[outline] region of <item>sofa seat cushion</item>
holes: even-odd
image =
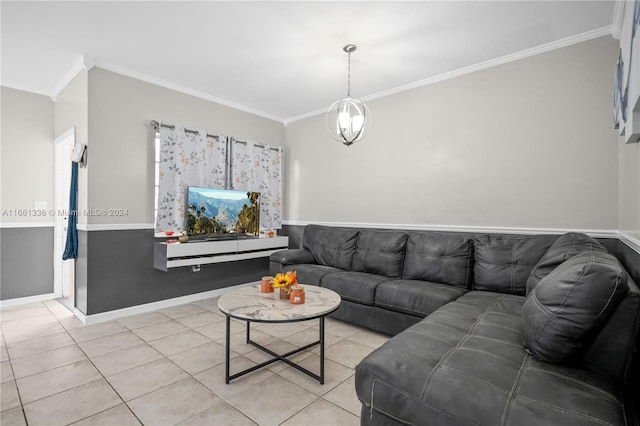
[[[329,266],[345,270],[350,270],[353,256],[355,250],[358,233],[356,229],[332,227],[317,225],[308,225],[305,229],[303,237],[303,248],[311,252],[317,263],[322,265]]]
[[[396,278],[401,276],[407,238],[407,234],[403,232],[389,231],[361,230],[358,236],[356,247],[351,270]]]
[[[296,271],[297,281],[301,284],[319,285],[322,277],[327,274],[341,271],[341,270],[333,267],[314,264],[300,264],[296,265],[288,265],[284,267],[284,271]]]
[[[384,282],[377,287],[375,295],[375,305],[379,307],[423,317],[429,315],[435,310],[465,294],[468,291],[460,287],[424,281],[410,280],[394,280]]]
[[[402,279],[427,281],[451,285],[467,289],[471,287],[473,275],[473,262],[474,252],[472,239],[463,235],[456,234],[421,232],[411,232],[408,238],[402,276]]]
[[[328,273],[321,278],[320,285],[330,289],[338,293],[342,299],[367,305],[374,306],[374,298],[376,289],[379,284],[389,279],[378,275],[361,272],[353,272],[343,271],[339,272]]]
[[[522,310],[522,322],[523,343],[536,357],[549,362],[566,362],[577,356],[584,348],[588,347],[593,338],[628,292],[627,275],[615,257],[607,253],[599,252],[586,252],[568,259],[540,281],[527,297]]]
[[[557,238],[556,236],[535,236],[490,234],[477,236],[474,242],[475,251],[474,278],[473,290],[478,290],[520,295],[526,295],[526,282],[533,268],[547,250]]]
[[[367,419],[367,410],[373,410],[401,423],[412,424],[459,425],[464,424],[487,425],[531,425],[554,424],[571,425],[624,424],[624,415],[618,391],[601,376],[587,370],[542,362],[527,354],[521,343],[520,326],[520,313],[525,297],[473,291],[437,310],[420,322],[395,336],[360,362],[356,369],[356,392],[363,405],[362,418]]]
[[[532,270],[526,284],[526,294],[529,294],[538,283],[561,264],[572,257],[585,252],[599,252],[608,253],[607,249],[599,242],[586,234],[580,233],[566,233],[558,238],[545,253]]]

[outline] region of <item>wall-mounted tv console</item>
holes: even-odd
[[[171,268],[199,265],[267,257],[274,252],[288,247],[288,236],[278,236],[271,238],[243,238],[208,241],[193,241],[188,243],[170,244],[159,242],[154,242],[154,268],[167,272]]]

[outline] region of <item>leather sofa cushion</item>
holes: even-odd
[[[568,233],[559,237],[551,246],[534,267],[526,283],[526,293],[529,294],[534,287],[546,276],[567,259],[583,252],[590,252],[594,251],[607,252],[606,248],[596,240],[586,234],[580,233]]]
[[[299,283],[305,285],[309,284],[314,285],[320,285],[321,279],[323,276],[329,273],[340,272],[340,269],[324,265],[310,264],[300,264],[296,265],[289,265],[284,267],[284,271],[296,271],[297,279]]]
[[[474,243],[475,250],[474,279],[473,289],[477,290],[519,295],[525,295],[526,282],[533,268],[557,237],[553,236],[534,236],[490,234],[477,236]]]
[[[356,271],[380,275],[387,277],[398,278],[401,276],[407,238],[407,234],[402,232],[389,231],[361,230],[358,236],[351,270]]]
[[[346,271],[330,273],[321,277],[320,286],[328,288],[338,293],[342,299],[368,305],[373,305],[376,288],[381,283],[389,279],[379,275],[360,272],[351,272]]]
[[[379,307],[423,317],[429,315],[437,309],[450,302],[456,299],[467,292],[465,289],[449,285],[429,282],[403,279],[384,282],[376,288],[375,299],[375,305]]]
[[[626,273],[615,258],[607,253],[593,252],[580,254],[564,262],[544,278],[540,282],[527,297],[522,310],[522,332],[524,345],[538,358],[545,361],[559,363],[568,361],[580,353],[582,349],[588,346],[597,331],[607,320],[620,301],[626,294],[628,290]]]
[[[471,287],[473,275],[473,258],[474,254],[473,241],[468,237],[462,235],[438,233],[409,233],[402,275],[402,279],[427,281],[451,285],[467,289]]]
[[[286,249],[284,250],[280,250],[275,252],[270,255],[270,261],[277,262],[282,266],[294,264],[303,264],[316,263],[313,254],[309,250],[305,249]]]
[[[312,253],[316,263],[345,270],[350,270],[353,256],[355,252],[358,230],[346,228],[329,227],[318,225],[308,225],[305,229],[303,237],[303,247]]]
[[[521,345],[520,318],[524,297],[519,296],[473,291],[442,307],[420,322],[397,335],[362,360],[356,368],[355,386],[358,397],[363,404],[362,416],[363,424],[369,424],[370,410],[384,414],[388,424],[440,425],[513,425],[556,425],[625,424],[621,399],[616,386],[592,371],[542,362],[527,354]]]

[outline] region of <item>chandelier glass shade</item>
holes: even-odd
[[[343,49],[348,55],[348,84],[347,97],[334,102],[330,107],[326,116],[326,124],[327,130],[331,137],[347,146],[351,145],[364,137],[371,125],[371,115],[369,109],[362,101],[352,98],[350,92],[350,57],[352,52],[356,50],[356,46],[352,44],[347,44]]]

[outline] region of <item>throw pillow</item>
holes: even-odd
[[[527,297],[522,309],[522,330],[523,344],[538,358],[545,361],[559,363],[567,361],[578,354],[587,347],[596,331],[603,325],[627,291],[628,276],[615,257],[607,253],[594,252],[576,255],[563,263],[541,280]]]
[[[559,265],[568,259],[580,253],[596,251],[603,252],[607,252],[607,250],[601,243],[589,236],[581,233],[568,233],[559,237],[551,246],[534,267],[526,283],[526,293],[529,294],[533,288],[538,285],[539,282]]]

